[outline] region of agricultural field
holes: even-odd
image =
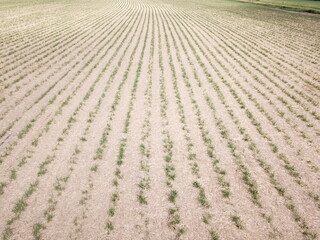
[[[71,240],[188,239],[192,240],[275,239],[294,240],[320,238],[320,18],[276,10],[260,5],[227,0],[0,0],[0,240]]]

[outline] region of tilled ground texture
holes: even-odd
[[[113,239],[191,239],[283,239],[287,240],[318,239],[320,234],[320,43],[319,19],[270,9],[259,6],[223,0],[172,1],[168,0],[102,0],[10,1],[0,0],[0,234],[2,240]]]

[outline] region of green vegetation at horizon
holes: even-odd
[[[286,10],[296,11],[301,12],[306,12],[311,13],[320,14],[320,1],[318,0],[234,0],[240,2],[244,2],[262,5],[268,6],[276,8],[280,8]]]

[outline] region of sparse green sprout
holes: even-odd
[[[219,240],[219,236],[218,235],[215,231],[211,230],[210,232],[211,240]]]
[[[236,227],[242,230],[243,228],[244,230],[244,226],[242,224],[241,220],[239,216],[234,215],[234,216],[231,217],[231,219],[234,223]]]
[[[146,204],[144,205],[148,204],[145,196],[140,192],[138,195],[138,200],[140,204]]]
[[[209,224],[212,217],[212,215],[208,213],[204,213],[202,217],[203,221],[205,224]]]
[[[14,169],[12,169],[11,172],[10,176],[10,180],[15,180],[17,175],[16,174],[17,171]]]
[[[38,223],[34,225],[33,228],[33,236],[35,240],[41,240],[41,230],[45,229],[45,226],[43,224],[39,223]]]
[[[111,217],[113,217],[115,213],[115,207],[114,209],[113,207],[108,210],[108,215]]]
[[[113,224],[110,220],[108,223],[107,221],[106,228],[108,231],[112,231],[114,228]]]
[[[92,166],[90,170],[94,172],[97,172],[99,166],[96,164],[93,166]]]
[[[176,196],[177,198],[178,194],[176,190],[171,190],[169,196],[169,201],[173,203],[176,201]]]
[[[13,211],[16,214],[18,214],[24,211],[28,204],[26,202],[22,197],[21,199],[19,199],[17,203],[15,205]]]

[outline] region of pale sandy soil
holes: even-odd
[[[13,2],[0,1],[0,239],[35,240],[78,239],[90,240],[121,239],[228,239],[318,239],[320,235],[320,44],[319,19],[222,0],[209,1],[129,0],[106,1],[92,0]]]

